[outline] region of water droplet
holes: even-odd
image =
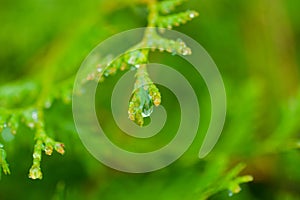
[[[109,72],[107,71],[105,71],[104,74],[105,77],[108,77],[109,76]]]
[[[194,13],[190,13],[189,17],[192,18],[196,17],[195,16],[195,14]]]
[[[136,57],[135,56],[131,56],[128,61],[128,63],[133,65],[135,63]]]
[[[135,65],[135,66],[137,69],[140,68],[140,65]]]
[[[144,106],[142,112],[142,116],[144,117],[148,117],[152,114],[153,110],[153,105],[149,105],[151,106]]]
[[[97,72],[100,72],[98,73],[102,72],[103,69],[99,67],[98,69],[97,67]]]
[[[6,128],[7,126],[7,124],[5,122],[3,125],[3,128]]]
[[[230,197],[234,196],[233,195],[233,192],[229,190],[228,195]]]
[[[38,120],[38,112],[37,111],[33,111],[32,114],[32,119],[36,121]]]
[[[27,126],[32,129],[36,126],[35,125],[33,122],[29,122],[28,124],[27,122]]]

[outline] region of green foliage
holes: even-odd
[[[97,65],[95,70],[89,73],[86,78],[82,82],[84,85],[87,81],[96,80],[103,82],[105,77],[116,74],[116,72],[120,70],[122,71],[130,69],[137,69],[136,77],[136,81],[132,97],[129,103],[129,110],[128,108],[129,119],[141,126],[144,124],[144,118],[149,116],[152,113],[153,105],[159,106],[161,101],[161,95],[157,87],[153,83],[147,72],[146,65],[149,61],[149,46],[152,51],[158,50],[162,52],[166,51],[175,55],[177,54],[182,55],[189,55],[192,53],[190,48],[180,39],[175,40],[171,40],[159,35],[152,27],[166,28],[171,29],[174,25],[177,26],[184,24],[198,15],[198,13],[194,11],[188,11],[171,15],[164,16],[160,16],[160,12],[168,13],[174,9],[176,5],[180,5],[181,1],[174,0],[176,1],[163,1],[161,2],[151,1],[147,4],[149,12],[148,17],[148,29],[145,31],[144,36],[141,42],[132,47],[134,50],[130,49],[115,60],[109,56],[105,58],[103,63]]]
[[[146,65],[138,65],[136,67],[138,66],[138,71],[136,74],[136,80],[132,97],[129,104],[129,109],[128,111],[129,117],[132,121],[136,121],[138,125],[142,126],[144,123],[143,117],[149,117],[151,114],[153,110],[154,105],[159,106],[161,102],[161,96],[159,91],[155,84],[153,83],[149,77],[149,75],[146,70]]]
[[[10,172],[6,159],[6,152],[3,148],[3,144],[0,143],[0,164],[2,169],[5,175],[6,174],[10,174]],[[1,171],[0,173],[1,175]]]
[[[198,199],[206,199],[214,194],[215,194],[224,190],[228,190],[229,192],[229,196],[233,196],[235,194],[239,193],[241,190],[240,184],[249,182],[253,181],[253,177],[248,175],[238,177],[238,175],[245,167],[245,165],[241,164],[239,164],[232,169],[228,172],[226,174],[222,179],[217,181],[210,185],[202,191],[201,192],[201,197]]]
[[[191,20],[197,16],[198,16],[198,13],[194,11],[185,11],[187,12],[182,12],[177,14],[166,16],[159,16],[157,19],[157,23],[158,27],[171,29],[174,26],[178,26],[182,24],[185,24],[186,22]]]
[[[0,42],[3,47],[0,51],[1,72],[0,77],[0,160],[1,172],[11,176],[2,176],[0,184],[0,199],[39,199],[43,198],[64,199],[236,199],[299,199],[300,174],[299,169],[299,110],[300,106],[299,79],[299,38],[294,36],[299,35],[300,20],[298,11],[299,3],[295,1],[275,1],[271,7],[268,1],[262,0],[233,2],[228,0],[204,1],[200,3],[196,1],[172,0],[156,1],[148,0],[122,1],[80,1],[71,3],[65,0],[44,3],[36,0],[2,2],[0,9],[0,17],[3,21],[0,31]],[[189,150],[183,157],[169,167],[154,173],[133,175],[116,172],[106,168],[93,159],[83,146],[78,137],[73,123],[70,103],[75,75],[83,59],[92,48],[111,35],[127,29],[144,26],[148,17],[148,27],[161,27],[156,31],[147,30],[142,41],[111,62],[113,58],[108,57],[100,63],[82,80],[82,85],[94,80],[99,80],[104,88],[96,105],[101,115],[98,119],[108,131],[110,136],[114,142],[135,150],[145,146],[155,150],[159,145],[166,144],[176,128],[178,109],[177,102],[165,88],[153,84],[145,66],[150,60],[168,64],[176,69],[189,79],[198,95],[201,109],[201,123],[197,138]],[[180,38],[173,40],[162,36],[163,28],[175,28],[193,37],[205,47],[217,63],[225,82],[228,99],[228,113],[224,130],[216,147],[208,157],[199,161],[197,156],[210,115],[209,95],[200,77],[182,60],[176,55],[188,55],[194,53]],[[125,70],[136,70],[136,78],[128,111],[129,118],[138,124],[143,126],[145,116],[151,113],[153,107],[162,103],[168,112],[168,124],[161,133],[148,144],[143,143],[136,145],[123,134],[115,125],[111,117],[107,100],[114,82]],[[39,181],[26,180],[27,170],[31,179],[43,179]],[[201,18],[195,18],[199,13],[187,9],[192,8],[200,12]],[[192,22],[178,27],[188,21]],[[145,46],[153,47],[148,50]]]

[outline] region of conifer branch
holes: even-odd
[[[10,170],[8,164],[6,160],[6,151],[2,148],[4,147],[3,144],[0,143],[0,166],[2,169],[5,175],[6,174],[10,174]],[[0,171],[0,179],[1,177],[1,169]]]
[[[149,56],[150,50],[154,51],[156,50],[169,52],[173,55],[181,55],[186,56],[192,53],[191,49],[179,38],[175,40],[168,39],[158,34],[156,28],[171,28],[175,25],[176,26],[183,24],[199,15],[194,11],[188,11],[176,14],[160,15],[160,13],[168,14],[177,6],[183,2],[182,0],[175,0],[161,1],[151,0],[146,2],[149,11],[148,18],[148,24],[143,37],[142,41],[141,41],[116,59],[112,61],[111,55],[104,59],[103,64],[99,64],[93,72],[89,73],[87,77],[82,82],[84,85],[87,81],[96,80],[102,82],[109,76],[113,75],[119,71],[123,71],[129,69],[136,70],[136,80],[132,96],[129,102],[129,107],[128,112],[129,118],[137,124],[141,126],[144,124],[144,118],[150,116],[154,106],[159,106],[161,102],[161,95],[158,89],[152,81],[148,73],[146,64],[149,63]]]
[[[199,199],[206,199],[215,194],[222,191],[227,190],[229,194],[229,196],[231,196],[240,192],[241,190],[240,184],[247,183],[253,181],[253,177],[249,175],[239,176],[239,174],[245,167],[245,165],[241,163],[236,166],[228,172],[220,179],[215,182],[205,189],[200,191],[201,195]]]
[[[136,80],[132,96],[130,100],[128,112],[129,118],[141,126],[144,124],[144,118],[150,115],[154,106],[160,105],[161,101],[161,95],[158,89],[151,79],[148,73],[146,64],[149,63],[149,53],[156,50],[169,52],[173,55],[187,55],[191,54],[191,50],[182,40],[171,40],[159,35],[155,27],[160,27],[160,28],[172,26],[179,22],[179,25],[191,19],[191,11],[175,14],[168,14],[184,1],[180,0],[171,0],[163,1],[149,0],[139,1],[139,2],[147,5],[149,11],[148,16],[148,24],[142,40],[118,58],[114,60],[109,56],[92,71],[88,75],[82,82],[84,85],[87,81],[96,80],[103,81],[108,77],[115,74],[119,71],[123,71],[131,69],[136,71]],[[74,77],[63,81],[53,90],[56,84],[54,82],[55,73],[57,72],[56,67],[51,66],[45,69],[42,75],[32,80],[26,80],[12,84],[8,84],[0,87],[0,132],[6,131],[13,136],[16,135],[21,124],[25,125],[34,132],[34,136],[35,144],[33,152],[33,163],[30,169],[29,177],[35,179],[41,179],[42,175],[40,165],[43,150],[47,155],[51,155],[54,149],[62,155],[64,152],[63,144],[56,141],[47,135],[46,126],[44,122],[44,110],[50,108],[55,99],[61,99],[65,104],[71,103],[72,89]],[[0,163],[5,174],[9,174],[9,169],[6,160],[6,153],[1,145],[1,152]]]

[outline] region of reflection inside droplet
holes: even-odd
[[[152,114],[153,110],[153,104],[149,106],[146,106],[146,104],[143,108],[142,112],[142,116],[144,117],[148,117]]]
[[[37,111],[33,111],[32,114],[32,119],[36,121],[37,119],[38,121],[38,115]]]

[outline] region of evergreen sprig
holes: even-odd
[[[246,167],[245,164],[241,163],[234,167],[224,175],[224,176],[217,180],[206,188],[200,191],[200,198],[198,199],[206,199],[215,194],[222,191],[227,190],[229,194],[229,196],[231,196],[240,192],[241,190],[240,184],[241,186],[241,184],[253,181],[253,177],[249,175],[239,176],[242,170]]]
[[[148,17],[148,25],[141,42],[137,44],[115,60],[109,56],[106,58],[104,64],[98,64],[95,70],[88,74],[86,78],[82,82],[84,83],[91,80],[99,80],[101,83],[108,76],[116,74],[119,70],[123,71],[129,69],[136,70],[136,80],[132,96],[130,100],[128,112],[129,118],[137,124],[143,126],[145,117],[147,117],[152,113],[153,105],[159,106],[161,102],[161,95],[158,89],[152,81],[147,71],[147,68],[145,64],[149,63],[149,52],[152,51],[159,50],[160,52],[165,51],[174,55],[176,54],[186,56],[192,53],[191,49],[179,38],[176,40],[169,39],[159,35],[157,31],[154,27],[159,27],[161,32],[163,27],[170,29],[174,26],[178,26],[187,22],[199,15],[196,11],[189,11],[172,14],[169,13],[174,10],[176,6],[180,5],[184,1],[180,0],[168,0],[166,1],[151,1],[147,2],[149,12]],[[161,15],[161,13],[166,14],[168,15]]]
[[[23,124],[33,131],[35,135],[34,139],[35,143],[33,154],[33,163],[28,176],[33,179],[42,179],[42,174],[40,166],[40,162],[42,157],[42,150],[48,155],[52,154],[53,149],[62,154],[64,153],[64,144],[57,142],[46,134],[44,119],[44,110],[51,107],[52,101],[57,92],[58,92],[62,99],[66,96],[59,90],[52,94],[47,95],[47,98],[39,98],[38,94],[41,90],[37,85],[30,81],[31,82],[26,82],[19,87],[16,85],[8,85],[0,88],[0,96],[7,97],[2,99],[0,111],[0,133],[7,133],[2,135],[4,142],[8,142],[17,134],[19,126]],[[6,159],[6,153],[1,143],[1,155],[0,162],[5,175],[10,173]],[[22,102],[24,98],[25,102]]]
[[[0,165],[5,175],[6,174],[10,174],[10,170],[8,164],[6,160],[6,151],[2,148],[4,147],[3,144],[0,143]],[[1,177],[1,169],[0,171],[0,179]]]
[[[135,121],[138,125],[143,126],[144,122],[143,118],[151,115],[154,106],[159,106],[161,102],[161,95],[158,89],[154,83],[152,82],[146,69],[146,65],[138,65],[138,71],[136,74],[136,80],[132,97],[129,104],[129,111],[128,109],[129,118],[133,121]]]
[[[171,29],[175,26],[179,26],[186,23],[188,21],[189,21],[198,16],[198,13],[195,11],[186,11],[184,12],[183,12],[171,15],[165,16],[159,16],[157,19],[157,25],[158,27]]]
[[[73,82],[74,82],[74,76],[62,82],[54,82],[54,73],[57,67],[52,66],[53,70],[45,69],[44,74],[33,79],[16,82],[12,84],[8,84],[0,87],[0,133],[4,131],[10,137],[3,138],[4,142],[3,144],[16,135],[22,123],[34,132],[34,136],[35,144],[33,152],[33,163],[30,169],[29,177],[33,179],[42,179],[42,174],[40,164],[42,157],[42,152],[51,156],[53,149],[62,154],[64,153],[64,145],[48,136],[44,116],[45,110],[51,108],[54,100],[60,100],[67,104],[71,102]],[[82,82],[83,84],[91,80],[98,80],[103,81],[108,77],[120,71],[132,69],[137,71],[136,76],[136,81],[132,97],[129,103],[129,118],[142,126],[144,122],[143,118],[151,114],[153,106],[158,106],[161,101],[161,96],[159,90],[151,80],[147,71],[146,65],[149,61],[149,52],[157,50],[162,51],[166,51],[173,54],[187,55],[191,54],[191,49],[187,47],[185,43],[179,39],[177,40],[171,40],[161,36],[150,27],[165,27],[176,25],[177,23],[182,24],[191,19],[191,13],[197,14],[191,11],[175,14],[168,14],[184,1],[178,0],[156,1],[142,1],[147,4],[149,11],[148,24],[148,28],[142,41],[112,62],[110,57],[103,61],[104,65],[99,64]],[[6,153],[1,144],[1,157],[0,162],[5,175],[10,173],[6,159]],[[50,89],[55,87],[55,90]]]

